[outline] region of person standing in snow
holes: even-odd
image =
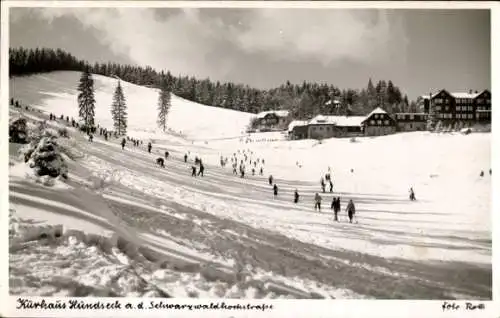
[[[201,175],[203,177],[204,170],[204,166],[201,161],[201,159],[199,165],[200,165],[198,175],[199,176]]]
[[[274,176],[270,175],[268,181],[269,179],[269,185],[272,185],[273,183],[273,177]]]
[[[197,173],[196,172],[196,167],[194,164],[192,167],[192,176],[196,177]]]
[[[492,169],[490,167],[489,171],[490,177],[492,174]]]
[[[252,175],[255,176],[255,168],[252,168]]]
[[[349,218],[349,222],[352,223],[355,213],[355,206],[352,199],[350,199],[348,204],[346,208],[347,213]]]
[[[273,190],[274,194],[274,198],[276,198],[278,194],[278,186],[275,184],[274,183]]]
[[[294,203],[297,204],[299,200],[299,194],[297,189],[295,189],[294,196]]]
[[[237,175],[237,164],[235,163],[233,163],[233,174]]]
[[[165,151],[165,159],[168,159],[169,155],[169,152],[167,151]]]
[[[334,211],[334,221],[337,221],[338,223],[338,213],[340,210],[340,197],[336,198],[334,198],[332,202],[332,208]]]
[[[484,176],[484,172],[485,171],[481,170],[480,175],[480,177],[483,177]]]
[[[410,189],[410,193],[409,197],[411,201],[415,201],[416,199],[414,191],[412,187]]]
[[[121,143],[122,149],[123,151],[126,143],[126,140],[127,139],[123,138]]]
[[[93,142],[93,135],[91,134],[89,134],[89,142]]]
[[[323,178],[321,178],[321,183],[320,181],[321,184],[322,192],[325,193],[325,182]]]
[[[148,144],[148,153],[151,153],[152,145],[150,141]]]
[[[188,156],[186,153],[184,156],[184,162],[187,163],[187,160]]]
[[[314,201],[315,199],[315,204],[314,209],[316,210],[314,211],[319,210],[320,213],[321,211],[321,201],[322,199],[320,195],[318,194],[320,193],[316,193],[315,196]]]
[[[260,171],[260,175],[263,176],[263,169],[261,166]]]

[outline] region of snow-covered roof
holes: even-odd
[[[333,99],[329,100],[325,103],[325,105],[329,105],[333,104],[337,105],[340,104],[340,101],[336,99],[331,100]]]
[[[473,99],[475,98],[484,92],[486,90],[483,90],[483,91],[471,93],[469,92],[451,92],[449,93],[452,97],[457,98],[466,98]],[[432,98],[439,94],[439,93],[444,90],[441,90],[437,92],[432,94],[431,95]],[[429,95],[422,95],[421,98],[424,99],[428,99],[430,98]]]
[[[289,111],[285,110],[274,110],[272,111],[267,111],[261,112],[257,114],[257,118],[261,119],[265,117],[266,115],[270,114],[274,114],[279,117],[286,117],[289,115]]]
[[[324,124],[328,124],[345,127],[347,126],[351,127],[352,126],[360,126],[362,122],[366,117],[364,116],[330,116],[318,115],[309,121],[310,126],[311,125]]]
[[[288,127],[288,131],[292,131],[294,127],[301,126],[306,126],[308,125],[308,121],[306,120],[295,120],[291,122]]]
[[[480,93],[476,93],[460,92],[452,92],[450,93],[453,97],[458,98],[464,98],[473,99],[477,97]]]
[[[375,114],[387,114],[387,112],[380,107],[378,107],[375,109],[370,113],[365,117],[368,118]]]

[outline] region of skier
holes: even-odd
[[[321,178],[321,184],[322,192],[325,193],[325,182],[323,178]]]
[[[294,203],[298,203],[299,199],[299,196],[298,191],[299,190],[295,189],[294,196]]]
[[[160,167],[164,168],[165,167],[164,164],[164,159],[160,157],[156,159],[156,162]]]
[[[91,134],[89,134],[89,142],[93,142],[93,135]]]
[[[333,209],[334,213],[334,221],[337,221],[338,223],[338,213],[340,210],[340,196],[339,198],[335,198],[334,196],[331,207]]]
[[[152,145],[150,141],[148,144],[148,153],[151,153]]]
[[[263,176],[263,169],[261,166],[260,171],[260,175]]]
[[[483,177],[484,176],[484,172],[485,171],[481,170],[480,175],[480,177]]]
[[[184,161],[186,164],[188,156],[186,153],[184,156]]]
[[[233,163],[233,174],[236,174],[237,176],[237,164],[235,163]]]
[[[204,170],[204,166],[201,162],[201,161],[200,159],[200,164],[198,165],[200,165],[199,169],[198,176],[201,175],[203,177]]]
[[[108,139],[108,135],[106,131],[104,134],[105,141],[106,140],[107,142]]]
[[[353,217],[354,219],[355,211],[355,207],[353,202],[351,198],[346,208],[346,212],[347,211],[350,223],[352,223]]]
[[[415,201],[416,199],[415,194],[412,187],[410,189],[410,193],[409,197],[411,201]]]
[[[126,140],[127,139],[123,138],[121,143],[122,147],[122,149],[123,151],[126,143]]]
[[[334,192],[333,191],[333,184],[330,178],[329,183],[330,189],[330,193]]]
[[[252,168],[252,175],[255,176],[255,168]]]
[[[274,184],[273,189],[274,194],[274,198],[276,198],[278,194],[278,188],[276,184]]]
[[[167,151],[165,151],[165,159],[168,159],[169,155],[169,152]]]
[[[194,164],[192,167],[192,176],[196,177],[197,173],[196,172],[196,167]]]
[[[490,177],[492,173],[492,169],[490,167],[489,171]]]
[[[245,172],[244,168],[241,164],[240,169],[241,178],[244,178]]]
[[[318,209],[320,213],[321,211],[321,201],[322,199],[320,195],[318,194],[320,193],[316,193],[315,196],[314,201],[315,199],[315,205],[314,207],[315,211]]]

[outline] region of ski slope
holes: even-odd
[[[250,276],[256,281],[280,277],[279,283],[298,290],[287,294],[298,298],[309,292],[337,298],[379,297],[384,298],[413,297],[476,298],[491,294],[491,233],[490,134],[432,134],[425,132],[407,133],[375,138],[331,139],[319,143],[311,140],[286,141],[279,133],[240,135],[251,115],[192,103],[173,96],[168,125],[175,131],[184,134],[162,133],[155,129],[157,91],[122,82],[129,107],[129,135],[154,140],[153,153],[149,154],[142,148],[119,149],[118,140],[105,141],[97,137],[92,145],[76,132],[77,146],[87,155],[70,170],[75,189],[91,180],[104,180],[107,186],[101,198],[114,208],[107,214],[104,207],[81,204],[80,209],[116,225],[96,231],[94,219],[87,217],[85,223],[65,221],[34,208],[26,208],[26,196],[44,192],[35,185],[26,186],[22,168],[15,166],[10,170],[12,193],[16,212],[20,219],[34,219],[56,225],[64,221],[64,227],[111,237],[117,232],[127,236],[135,243],[157,249],[169,258],[178,258],[181,250],[184,260],[213,261],[224,267],[251,265]],[[11,79],[11,97],[49,112],[77,116],[75,88],[80,77],[77,72],[56,72],[47,74]],[[333,214],[329,208],[332,194],[324,193],[322,213],[314,212],[312,198],[320,189],[320,178],[329,168],[333,171],[335,197],[340,195],[343,209],[350,198],[356,203],[357,224],[347,224],[344,210],[340,214],[340,223],[333,222]],[[253,176],[248,170],[245,180],[231,174],[230,164],[225,168],[219,167],[219,156],[229,156],[239,151],[252,152],[253,159],[265,159],[264,176]],[[116,80],[94,75],[96,83],[96,121],[103,126],[111,126],[109,109]],[[234,297],[274,297],[270,291],[258,296],[247,286],[234,289],[230,283],[220,290],[209,284],[198,295]],[[180,291],[165,282],[165,276],[178,274],[150,271],[140,276],[179,295],[190,294],[184,289]],[[191,178],[190,168],[195,155],[201,156],[206,166],[206,177]],[[167,149],[173,154],[165,169],[156,168],[153,163]],[[279,189],[279,197],[274,199],[266,177],[273,174]],[[53,200],[69,200],[63,193],[80,190],[57,190]],[[190,276],[182,278],[198,288],[202,278]],[[413,186],[418,200],[414,203],[408,200],[408,188]],[[298,206],[292,203],[295,188],[302,195]],[[190,153],[187,165],[180,159],[185,153]],[[485,178],[478,177],[481,170],[486,172]]]
[[[168,117],[168,127],[176,133],[180,133],[190,139],[233,138],[241,135],[253,114],[218,108],[197,104],[183,99],[172,94],[171,107]],[[47,112],[51,112],[58,116],[62,114],[78,119],[78,109],[74,107],[77,100],[77,89],[81,72],[60,71],[24,77],[16,77],[10,80],[10,94],[27,104],[40,108]],[[128,116],[128,128],[130,137],[148,139],[161,138],[162,134],[157,126],[157,107],[159,90],[145,87],[121,81],[122,88],[126,99]],[[97,122],[103,127],[113,129],[111,106],[115,89],[118,83],[118,79],[93,74],[96,105],[95,117]],[[222,125],[213,124],[217,122],[225,124]]]

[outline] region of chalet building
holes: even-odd
[[[434,112],[436,117],[436,121],[441,121],[444,125],[460,122],[469,125],[478,122],[491,122],[491,92],[487,90],[480,92],[453,92],[451,93],[443,89],[441,91],[427,96],[421,96],[419,104],[425,113],[431,113],[431,107]]]
[[[267,111],[259,113],[256,117],[257,119],[257,129],[262,132],[269,131],[273,131],[286,130],[286,124],[289,112],[285,110],[278,110],[276,111]]]
[[[361,124],[363,125],[364,131],[365,136],[378,136],[391,134],[396,132],[396,121],[385,111],[382,108],[378,107],[365,117]]]
[[[393,116],[396,120],[397,126],[397,131],[423,131],[427,129],[428,114],[424,113],[397,113]]]
[[[491,123],[491,118],[492,120],[491,113],[492,109],[491,108],[491,92],[487,90],[484,90],[475,97],[475,111],[476,121],[481,122],[486,122]]]
[[[289,139],[293,140],[302,139],[307,139],[308,133],[308,121],[294,120],[289,124],[288,129],[288,135]]]
[[[309,121],[308,126],[308,138],[313,139],[322,139],[336,137],[343,137],[362,136],[362,121],[366,118],[363,116],[328,116],[318,115]]]

